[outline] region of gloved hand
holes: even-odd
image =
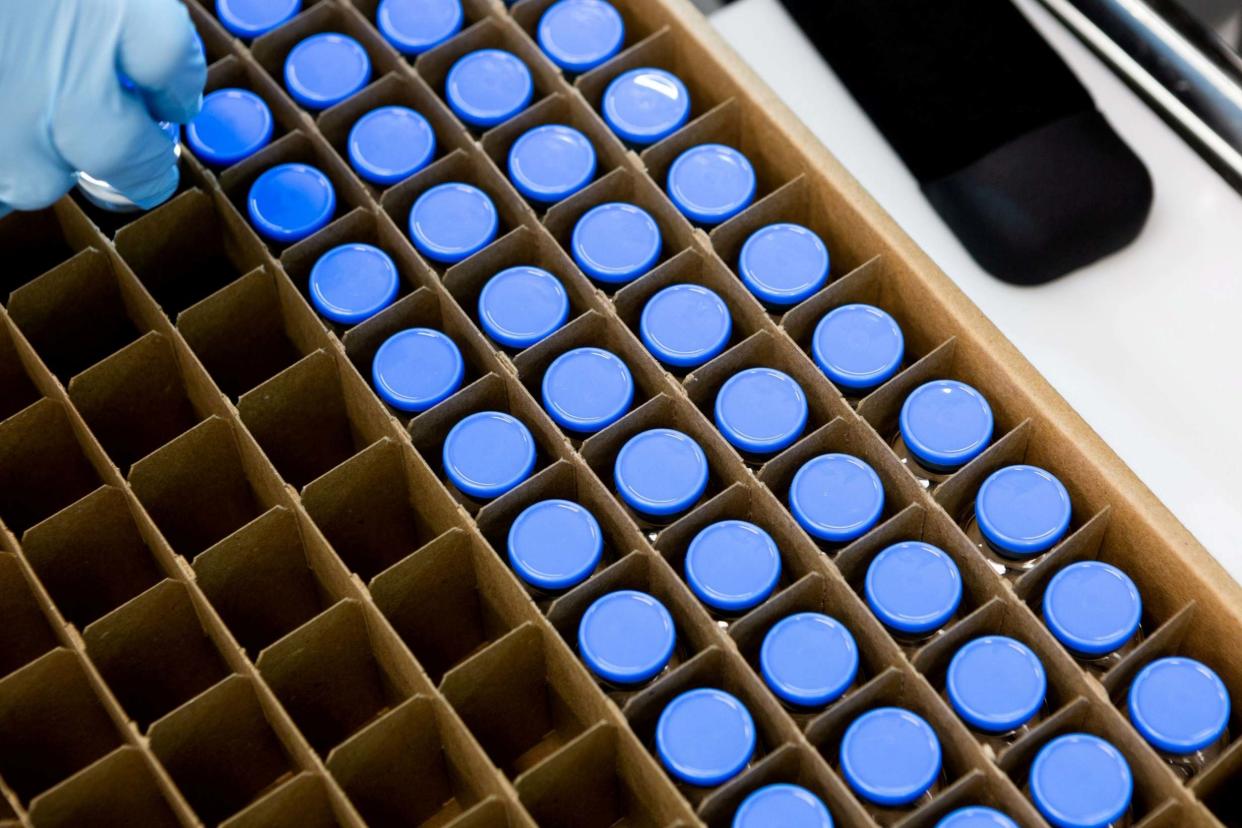
[[[48,206],[75,185],[74,173],[79,170],[110,184],[147,210],[170,197],[179,183],[173,142],[157,125],[157,120],[186,123],[198,113],[206,76],[205,61],[186,8],[177,0],[0,0],[0,216],[12,209],[29,210]],[[121,74],[133,80],[133,90],[122,87]]]

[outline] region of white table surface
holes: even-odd
[[[957,283],[1237,580],[1242,581],[1242,439],[1237,416],[1242,412],[1242,199],[1103,64],[1033,0],[1017,0],[1021,8],[1088,87],[1101,110],[1149,167],[1156,185],[1151,220],[1137,241],[1124,251],[1048,285],[1032,289],[1011,287],[989,276],[972,259],[925,200],[908,171],[777,0],[739,0],[710,17],[718,30],[903,227]]]

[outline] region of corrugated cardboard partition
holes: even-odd
[[[624,53],[570,83],[539,52],[530,34],[550,0],[466,0],[467,30],[410,64],[376,33],[375,0],[310,0],[296,20],[249,45],[226,36],[205,5],[190,4],[210,57],[210,87],[245,86],[266,99],[277,118],[277,140],[236,167],[211,173],[186,153],[181,194],[137,220],[101,214],[70,197],[48,211],[0,220],[0,597],[0,824],[312,826],[377,824],[607,826],[728,825],[740,799],[763,783],[793,780],[820,794],[841,826],[873,825],[834,767],[841,731],[861,710],[896,702],[923,713],[946,746],[942,793],[900,824],[922,828],[960,804],[992,803],[1026,826],[1045,825],[1022,792],[1033,751],[1055,734],[1078,728],[1102,734],[1123,749],[1136,774],[1135,823],[1146,827],[1240,824],[1242,740],[1186,787],[1134,733],[1117,704],[1138,667],[1174,651],[1203,658],[1242,694],[1240,590],[788,112],[729,52],[685,0],[618,1],[629,30]],[[1020,459],[1049,467],[1066,483],[1075,501],[1073,532],[1044,563],[1012,585],[997,577],[958,525],[984,475]],[[990,631],[1027,641],[1051,672],[1042,724],[997,757],[983,748],[941,699],[945,663],[961,640]],[[1115,561],[1135,578],[1144,595],[1146,644],[1100,680],[1083,672],[1037,620],[1041,588],[1053,570],[1082,557]],[[720,686],[742,697],[758,721],[760,753],[741,777],[689,799],[665,776],[650,748],[655,719],[669,697],[692,686]],[[574,655],[577,622],[592,599],[620,586],[646,589],[666,603],[679,628],[676,668],[635,696],[610,699]],[[757,677],[757,647],[772,623],[797,610],[822,610],[846,622],[861,646],[859,687],[815,719],[794,721]],[[929,496],[888,448],[901,400],[916,383],[946,375],[974,383],[995,407],[995,445]],[[949,551],[964,574],[965,602],[947,633],[914,653],[901,650],[859,599],[865,566],[889,542],[922,537]],[[549,496],[579,500],[599,518],[608,544],[600,572],[541,612],[503,562],[507,526],[526,504]],[[611,495],[611,463],[627,436],[657,424],[688,430],[705,447],[712,471],[707,498],[687,517],[649,538]],[[703,525],[726,517],[756,521],[778,540],[786,572],[772,599],[724,629],[709,616],[680,578],[687,543]],[[790,477],[805,459],[830,449],[857,453],[878,469],[888,496],[883,524],[830,559],[784,509]],[[800,441],[753,473],[710,426],[710,402],[726,377],[750,365],[776,366],[796,377],[812,399],[810,428]],[[862,299],[887,308],[904,326],[911,357],[905,370],[853,409],[813,366],[806,347],[816,321],[833,306]],[[467,513],[439,481],[443,434],[466,412],[508,410],[531,427],[540,449],[536,475],[508,495]],[[605,346],[624,358],[637,380],[634,410],[577,446],[543,413],[533,393],[554,356],[584,343]],[[829,243],[836,277],[826,289],[779,318],[768,315],[731,273],[742,241],[758,226],[781,218],[808,224]],[[652,292],[681,279],[710,285],[733,311],[735,337],[722,356],[684,378],[667,374],[638,343],[637,317]],[[385,407],[368,386],[369,361],[386,336],[414,323],[443,329],[461,346],[468,368],[463,391],[413,419]],[[575,220],[592,205],[618,197],[638,202],[657,216],[667,244],[659,267],[612,295],[596,290],[564,251]],[[517,263],[542,265],[560,277],[571,295],[571,323],[524,353],[496,352],[476,327],[477,294],[491,273]],[[398,302],[349,331],[325,328],[306,300],[308,272],[322,251],[347,240],[376,243],[393,255],[403,278]],[[678,151],[712,139],[746,151],[760,175],[757,204],[709,234],[688,224],[662,193],[663,174]],[[286,250],[265,245],[243,219],[246,190],[262,169],[289,159],[316,163],[337,185],[339,215],[324,231]],[[477,183],[497,201],[504,235],[457,267],[431,267],[406,240],[405,214],[426,187],[454,178]],[[523,202],[501,171],[509,145],[525,127],[568,121],[590,134],[602,161],[597,181],[545,212]],[[523,115],[480,136],[463,129],[439,96],[449,64],[462,53],[488,44],[515,50],[534,71],[538,99]],[[692,123],[638,156],[605,128],[596,109],[607,81],[626,68],[650,63],[678,72],[694,96]],[[348,129],[363,111],[402,102],[428,116],[440,139],[438,160],[410,179],[382,190],[356,179],[342,156]],[[352,33],[372,54],[376,80],[355,98],[315,117],[296,108],[280,86],[282,59],[302,36],[329,29]]]

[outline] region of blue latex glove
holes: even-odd
[[[29,210],[49,206],[73,186],[78,169],[110,184],[147,210],[170,197],[179,183],[173,142],[157,125],[157,120],[186,123],[198,113],[207,70],[186,8],[177,0],[0,0],[0,216],[12,209]],[[132,91],[121,87],[121,72],[137,86]]]

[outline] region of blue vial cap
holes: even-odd
[[[799,469],[790,485],[789,500],[794,516],[802,527],[816,539],[833,543],[846,543],[859,537],[875,526],[882,512],[885,498],[883,486],[876,472],[863,460],[848,454],[830,453],[813,458]]]
[[[951,661],[946,675],[946,691],[952,707],[966,723],[979,730],[994,733],[1003,733],[1016,729],[1030,720],[1043,707],[1047,685],[1045,669],[1037,655],[1023,643],[1005,636],[993,635],[977,638],[960,648]]]
[[[572,432],[585,434],[599,431],[616,421],[630,409],[634,395],[634,383],[630,372],[624,361],[608,350],[594,347],[583,347],[568,351],[556,358],[545,372],[541,389],[544,408],[558,425]]]
[[[463,56],[451,67],[446,80],[446,94],[449,105],[457,116],[471,127],[488,128],[502,123],[525,109],[533,99],[534,85],[529,69],[516,55],[501,49],[481,49]]]
[[[508,158],[508,175],[513,184],[524,197],[542,204],[550,204],[563,200],[586,186],[595,176],[597,165],[596,153],[589,139],[581,132],[573,127],[557,124],[537,126],[526,132],[512,144]]]
[[[870,609],[885,626],[902,633],[921,635],[939,629],[957,612],[962,596],[962,581],[959,570],[952,558],[940,548],[921,541],[906,541],[889,546],[873,559],[869,566],[864,585],[865,598]]]
[[[381,0],[376,15],[378,28],[387,41],[403,54],[411,56],[418,55],[443,43],[462,29],[464,21],[464,13],[460,0]]]
[[[1032,800],[1042,815],[1058,828],[1105,828],[1122,817],[1129,810],[1133,789],[1133,777],[1127,761],[1117,748],[1105,740],[1086,733],[1073,733],[1054,739],[1041,748],[1032,765],[1029,777],[1029,789]]]
[[[581,619],[578,632],[578,649],[590,671],[606,681],[627,686],[644,682],[661,672],[671,659],[676,640],[675,625],[670,614],[660,601],[646,593],[633,590],[623,590],[607,594],[593,602]]]
[[[873,804],[889,807],[909,804],[927,791],[940,775],[942,758],[941,747],[934,729],[920,716],[906,709],[895,707],[884,707],[872,710],[856,719],[846,730],[840,746],[840,762],[844,777],[855,793]]]
[[[633,204],[613,202],[599,205],[591,209],[579,219],[572,233],[571,251],[576,262],[590,278],[606,284],[620,284],[632,281],[646,273],[658,261],[662,248],[662,238],[659,226],[648,212]]]
[[[605,90],[602,103],[603,116],[610,128],[625,141],[633,145],[644,146],[656,143],[681,128],[689,119],[691,105],[689,91],[676,75],[658,68],[644,67],[627,71],[615,78]]]
[[[804,431],[808,417],[808,403],[804,392],[796,380],[781,371],[759,367],[740,371],[724,382],[717,395],[714,408],[715,424],[721,433],[732,445],[745,452],[771,456],[791,445]]]
[[[741,701],[729,693],[713,688],[700,688],[683,693],[675,698],[665,707],[658,720],[655,736],[657,753],[663,765],[678,780],[698,787],[712,787],[729,780],[742,771],[752,758],[756,744],[756,729],[750,713]]]
[[[1020,828],[1009,816],[991,808],[980,806],[970,806],[955,810],[944,817],[936,824],[935,828]]]
[[[267,239],[279,243],[292,243],[305,238],[326,226],[336,210],[336,195],[332,184],[325,174],[314,167],[299,163],[277,165],[266,171],[255,180],[250,189],[247,204],[249,217],[256,230]]]
[[[701,601],[710,607],[728,612],[744,612],[760,604],[773,593],[781,573],[781,557],[776,543],[766,531],[752,523],[739,520],[728,520],[709,525],[699,532],[689,544],[684,563],[685,575],[690,588]]]
[[[445,440],[442,459],[446,474],[453,485],[467,496],[481,498],[495,498],[507,492],[528,478],[535,465],[536,453],[534,438],[524,424],[509,414],[495,411],[485,411],[470,415],[458,422],[450,431]]]
[[[973,387],[955,380],[937,380],[920,385],[906,399],[900,412],[899,421],[901,435],[908,449],[926,467],[935,471],[950,472],[960,468],[981,453],[991,441],[994,423],[992,411],[986,399]]]
[[[432,187],[418,197],[411,209],[409,220],[409,232],[414,245],[422,254],[436,262],[447,264],[459,262],[481,250],[495,239],[499,228],[499,216],[491,198],[479,188],[466,183],[450,182]]]
[[[269,143],[274,131],[273,115],[264,100],[249,90],[233,88],[216,90],[204,97],[201,112],[185,127],[186,140],[192,151],[206,163],[218,168],[230,166],[252,155]]]
[[[806,227],[791,223],[777,223],[760,228],[747,239],[739,255],[739,276],[746,287],[765,304],[781,307],[793,306],[816,293],[827,281],[830,269],[829,252],[819,236]]]
[[[892,317],[881,309],[866,304],[849,304],[837,308],[825,315],[817,325],[812,338],[812,355],[818,367],[835,384],[843,389],[865,391],[877,387],[895,375],[904,357],[904,337],[900,327]]]
[[[1053,547],[1066,533],[1071,517],[1071,504],[1068,492],[1058,479],[1046,470],[1031,465],[1014,465],[997,470],[985,480],[977,494],[975,512],[981,533],[992,546],[1016,556],[1026,557],[1041,553]]]
[[[1202,750],[1220,739],[1228,724],[1231,706],[1228,690],[1217,674],[1201,662],[1185,657],[1169,657],[1156,660],[1141,670],[1132,683],[1128,697],[1129,718],[1141,735],[1156,748],[1167,753],[1182,755]]]
[[[833,828],[834,823],[827,808],[817,796],[801,786],[785,783],[765,785],[749,794],[735,813],[732,828],[825,828]]]
[[[762,644],[759,657],[762,676],[770,689],[787,703],[806,708],[820,708],[839,699],[856,679],[859,665],[859,652],[854,638],[847,628],[834,618],[816,612],[802,612],[784,618],[770,629]]]
[[[399,277],[395,263],[385,251],[368,244],[352,243],[335,247],[321,256],[313,267],[309,279],[309,296],[318,313],[333,322],[344,325],[353,325],[364,321],[390,305],[398,295]]]
[[[302,106],[311,110],[327,109],[349,98],[367,85],[372,75],[371,61],[366,51],[358,41],[344,34],[330,32],[311,35],[295,46],[286,59],[284,70],[285,84],[292,97]]]
[[[232,34],[238,37],[249,39],[258,37],[274,29],[296,16],[302,7],[302,0],[216,0],[216,14],[223,26]]]
[[[426,166],[434,155],[437,143],[431,124],[420,114],[404,106],[386,106],[371,111],[357,121],[349,134],[347,148],[350,164],[361,177],[374,184],[386,186],[399,182]]]
[[[532,266],[515,266],[499,272],[485,284],[478,301],[478,314],[482,328],[489,337],[504,347],[515,348],[526,348],[540,341],[561,327],[568,318],[570,307],[569,298],[561,282],[548,271]]]
[[[614,481],[620,495],[629,506],[641,513],[654,516],[674,515],[689,508],[704,494],[708,478],[708,463],[704,452],[691,437],[675,429],[657,428],[636,434],[623,446],[616,459],[614,467]]]
[[[372,380],[377,393],[385,402],[401,411],[414,413],[424,411],[445,400],[460,388],[464,375],[464,363],[459,349],[449,337],[439,331],[426,328],[409,328],[393,335],[382,344],[374,356],[372,367]]]
[[[511,525],[507,540],[507,550],[509,563],[522,580],[538,589],[549,590],[566,590],[584,581],[599,565],[603,549],[603,535],[600,526],[589,510],[577,503],[560,499],[551,499],[535,503],[523,510]]]
[[[667,191],[673,202],[683,214],[695,222],[706,225],[719,224],[736,215],[752,203],[756,192],[756,179],[754,169],[745,155],[733,148],[719,144],[704,144],[686,150],[671,164],[667,177]]]
[[[611,4],[602,0],[559,0],[544,13],[539,23],[536,34],[539,45],[552,61],[566,71],[577,73],[585,72],[603,63],[618,53],[624,43],[625,27],[621,15]]]
[[[1065,567],[1050,580],[1044,594],[1042,612],[1046,624],[1059,641],[1073,652],[1088,656],[1098,656],[1113,652],[1129,641],[1138,629],[1142,613],[1142,600],[1136,585],[1123,571],[1109,564],[1097,561],[1084,561]]]
[[[722,352],[732,335],[732,320],[728,307],[720,296],[708,288],[691,284],[676,284],[663,289],[649,299],[640,316],[640,336],[647,349],[665,365],[677,368],[692,368],[707,362]]]

